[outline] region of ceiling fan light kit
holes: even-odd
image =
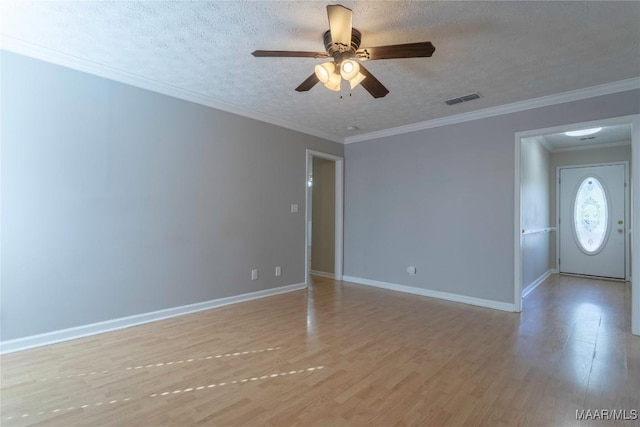
[[[359,74],[360,67],[358,63],[354,60],[350,59],[347,59],[342,61],[340,68],[340,72],[341,76],[344,80],[350,81],[354,78]]]
[[[335,91],[340,91],[341,79],[349,81],[351,89],[355,88],[360,83],[364,80],[365,76],[360,73],[360,66],[356,61],[348,59],[341,61],[338,73],[334,62],[326,62],[315,66],[315,75],[321,83],[322,83],[329,89]]]
[[[353,89],[359,84],[367,77],[358,71],[358,74],[353,78],[349,80],[351,90],[352,89]]]
[[[423,42],[364,48],[360,48],[361,32],[352,27],[352,11],[341,5],[328,5],[327,10],[329,25],[329,30],[324,33],[323,40],[326,52],[278,51],[255,50],[252,55],[256,57],[296,57],[319,58],[333,58],[333,60],[315,66],[314,73],[294,90],[304,92],[309,90],[319,82],[323,83],[325,87],[333,91],[339,91],[342,80],[348,81],[351,90],[360,85],[375,98],[385,97],[390,91],[360,63],[361,61],[421,57],[431,57],[436,49],[431,42]]]
[[[328,83],[331,77],[331,75],[335,73],[335,64],[332,62],[324,62],[326,63],[315,65],[315,74],[320,82],[324,83]]]
[[[340,75],[334,72],[330,74],[329,79],[324,85],[327,88],[333,91],[340,91],[341,79]]]

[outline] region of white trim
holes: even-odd
[[[373,280],[357,277],[344,275],[343,282],[350,282],[384,289],[423,296],[433,298],[477,306],[511,312],[515,311],[514,304],[484,299],[422,288],[413,287],[409,286]]]
[[[514,311],[518,312],[522,312],[522,283],[523,279],[522,264],[522,239],[521,228],[522,224],[521,211],[522,207],[521,192],[521,149],[523,137],[519,133],[515,133],[515,143],[514,154],[515,158],[514,179],[514,228],[514,295]]]
[[[334,277],[337,280],[342,280],[343,273],[344,223],[344,209],[343,205],[344,197],[343,193],[344,189],[344,160],[340,159],[335,161],[335,233],[335,244]]]
[[[549,153],[554,152],[554,149],[551,147],[543,136],[538,136],[540,137],[535,138],[537,142],[541,144]]]
[[[544,135],[551,134],[561,133],[579,128],[584,128],[602,126],[606,126],[627,125],[631,124],[636,116],[634,115],[626,115],[628,116],[623,116],[599,119],[584,122],[572,123],[555,126],[544,128],[522,131],[516,132],[519,138],[527,138]]]
[[[305,289],[307,286],[306,282],[229,297],[176,307],[91,324],[10,340],[0,342],[0,354],[10,353],[94,335],[117,330],[151,322],[211,309],[223,306]]]
[[[548,227],[544,228],[527,230],[522,230],[522,235],[527,235],[543,233],[547,233],[554,232],[556,231],[556,227]]]
[[[552,148],[547,150],[552,153],[561,152],[579,151],[582,150],[596,149],[609,148],[623,146],[630,146],[632,141],[620,141],[622,142],[617,142],[596,144],[575,146],[570,147],[558,148]]]
[[[308,272],[312,275],[333,279],[335,278],[335,277],[334,273],[324,272],[315,270],[311,270]]]
[[[291,122],[287,120],[251,110],[223,101],[130,73],[83,59],[25,41],[2,35],[0,39],[0,49],[70,68],[159,93],[225,111],[343,144],[369,140],[432,128],[449,125],[552,105],[632,90],[640,88],[640,78],[632,78],[576,90],[469,112],[372,132],[349,136],[345,138]]]
[[[523,299],[527,297],[531,292],[541,284],[552,274],[556,274],[558,270],[554,269],[549,269],[534,281],[523,289],[522,293],[522,297]]]
[[[636,115],[631,122],[632,128],[632,175],[630,180],[631,190],[631,205],[632,221],[628,224],[632,227],[631,252],[633,255],[631,268],[634,279],[632,282],[632,319],[631,330],[634,335],[640,335],[640,273],[640,233],[640,188],[638,176],[638,171],[640,167],[640,115]]]
[[[344,188],[343,184],[344,168],[344,159],[341,157],[308,149],[306,151],[305,184],[305,247],[304,251],[305,255],[305,270],[306,274],[310,274],[309,251],[309,232],[307,229],[309,222],[309,192],[306,185],[312,164],[312,158],[315,157],[321,158],[335,162],[335,226],[334,269],[334,276],[335,280],[342,280],[343,266],[343,249],[344,245],[343,238],[343,194]]]
[[[141,76],[90,61],[10,37],[2,35],[0,48],[18,54],[87,73],[162,94],[253,119],[339,143],[344,143],[343,138],[267,114],[247,109],[237,105]]]
[[[345,144],[376,139],[406,133],[475,120],[537,108],[611,94],[640,88],[640,78],[636,77],[624,80],[547,96],[484,109],[435,119],[387,129],[346,137]]]

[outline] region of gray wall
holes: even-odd
[[[318,272],[329,273],[334,274],[335,252],[335,162],[321,158],[313,157],[312,215],[312,236],[311,269]]]
[[[5,340],[229,296],[304,282],[306,155],[307,148],[342,156],[344,146],[300,133],[10,53],[1,52],[2,127],[1,217],[1,338]],[[250,269],[260,268],[259,280],[251,281]],[[290,203],[299,203],[300,213],[290,214]],[[274,277],[274,266],[282,266],[282,277]]]
[[[544,229],[551,226],[549,206],[550,198],[549,187],[550,175],[550,153],[534,138],[522,138],[521,147],[521,225],[523,230],[528,231]],[[545,232],[531,234],[523,234],[522,239],[522,288],[525,289],[544,274],[551,268],[550,257],[550,232]]]
[[[504,302],[513,302],[514,254],[514,168],[515,132],[640,113],[640,90],[624,92],[441,127],[351,144],[345,147],[345,275],[405,285]],[[411,276],[405,272],[408,265],[417,266],[417,275]]]
[[[551,201],[550,206],[550,214],[555,226],[556,210],[556,197],[557,167],[562,166],[581,165],[612,162],[625,161],[629,162],[629,174],[631,177],[631,145],[607,148],[580,150],[561,152],[557,152],[551,153],[550,188]],[[550,253],[550,258],[554,267],[556,266],[556,244],[554,238]],[[632,186],[628,186],[626,191],[630,192]],[[631,197],[629,192],[628,197]],[[631,244],[629,238],[629,245]]]

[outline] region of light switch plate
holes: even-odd
[[[297,213],[298,211],[298,204],[291,204],[291,213]]]

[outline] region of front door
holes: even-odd
[[[560,219],[559,224],[560,250],[559,269],[561,273],[566,273],[625,279],[625,241],[626,237],[625,212],[625,165],[608,165],[604,166],[566,168],[560,169]]]

